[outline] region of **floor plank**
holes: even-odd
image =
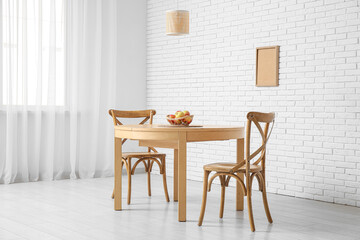
[[[202,227],[196,226],[200,211],[202,182],[188,181],[187,223],[179,223],[177,219],[177,202],[166,203],[162,187],[161,177],[157,175],[152,175],[152,197],[147,197],[146,182],[146,174],[135,174],[133,180],[132,205],[126,205],[126,177],[124,177],[123,201],[124,211],[113,211],[113,201],[110,197],[112,192],[113,178],[74,180],[66,180],[47,182],[21,183],[8,185],[0,185],[0,239],[13,240],[22,239],[44,239],[48,240],[71,239],[83,240],[94,239],[196,239],[274,239],[278,240],[299,239],[333,239],[352,240],[359,239],[360,231],[358,224],[360,220],[360,208],[339,205],[284,196],[269,194],[269,205],[274,220],[274,224],[268,224],[263,207],[260,193],[254,190],[253,203],[256,230],[253,234],[250,229],[246,207],[244,212],[235,212],[235,189],[231,187],[227,188],[224,216],[223,220],[218,218],[220,202],[220,189],[218,185],[214,185],[208,196],[208,202]],[[172,179],[168,178],[169,193],[172,193]]]

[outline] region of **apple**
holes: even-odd
[[[188,116],[184,119],[184,121],[186,124],[190,124],[192,121],[192,117]]]
[[[179,118],[185,116],[183,112],[179,111],[175,113],[176,118]]]
[[[167,116],[170,118],[176,118],[176,116],[172,114]]]
[[[186,110],[184,112],[183,110],[184,116],[189,116],[190,114],[190,112]]]

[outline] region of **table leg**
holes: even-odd
[[[186,132],[179,132],[178,152],[178,189],[179,196],[178,202],[179,200],[178,207],[178,221],[183,222],[187,221],[186,220],[186,150],[187,152],[186,145]]]
[[[115,138],[115,142],[114,146],[115,150],[114,166],[115,164],[114,171],[115,171],[114,176],[114,209],[117,210],[122,210],[122,139],[120,138]]]
[[[238,211],[242,211],[244,208],[244,195],[241,188],[240,184],[237,181],[236,186],[236,210]],[[240,163],[243,159],[244,161],[244,139],[237,139],[237,163]],[[244,174],[242,173],[237,173],[241,180],[244,180]]]
[[[178,200],[178,149],[174,149],[174,171],[173,190],[173,194],[174,202],[177,202]]]

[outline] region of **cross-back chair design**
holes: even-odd
[[[269,209],[266,192],[265,171],[265,163],[266,145],[271,134],[274,123],[275,114],[271,113],[249,112],[247,115],[246,142],[245,159],[239,163],[216,163],[204,165],[203,197],[200,215],[198,225],[201,226],[203,221],[205,211],[207,194],[211,189],[211,184],[216,177],[219,177],[221,185],[221,200],[219,217],[223,218],[225,195],[225,187],[227,187],[231,178],[236,179],[240,184],[242,190],[247,199],[249,218],[251,230],[255,232],[255,228],[253,216],[251,196],[252,184],[254,177],[258,180],[259,186],[259,190],[262,192],[263,202],[267,218],[271,224],[273,221]],[[262,145],[255,151],[251,154],[250,145],[251,126],[253,122],[255,126],[256,126],[262,138]],[[241,173],[245,174],[246,183],[243,180],[235,173]],[[217,172],[209,179],[209,175],[212,171]],[[260,123],[265,123],[264,130],[261,126]],[[254,161],[255,157],[259,155],[261,156]],[[269,131],[269,127],[272,122],[270,133]]]
[[[134,175],[135,170],[139,163],[143,163],[145,167],[145,171],[147,174],[148,195],[151,196],[151,189],[150,174],[152,170],[154,162],[158,165],[163,178],[163,184],[165,195],[166,201],[169,202],[169,198],[166,179],[166,170],[165,159],[166,155],[162,153],[157,152],[156,148],[148,147],[148,152],[122,152],[122,166],[125,165],[127,173],[128,179],[128,190],[127,203],[130,204],[131,198],[131,175]],[[111,109],[110,108],[109,113],[113,119],[114,126],[123,125],[119,118],[145,118],[138,124],[140,125],[145,124],[148,120],[151,125],[153,121],[153,117],[156,113],[156,111],[151,109],[149,110],[127,111],[123,111]],[[132,165],[132,159],[137,159],[133,166]],[[127,140],[126,138],[121,141],[123,145]],[[112,198],[114,198],[114,192],[113,190]]]

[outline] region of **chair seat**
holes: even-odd
[[[230,163],[218,162],[220,163],[215,163],[204,165],[204,170],[210,171],[223,172],[227,173],[230,172],[231,169],[237,165],[237,163]],[[250,167],[250,172],[258,172],[262,170],[262,167],[259,165],[255,165],[251,164]],[[246,170],[246,166],[244,165],[235,172],[245,172]]]
[[[129,158],[129,157],[133,158],[137,158],[150,157],[158,158],[166,156],[166,154],[153,152],[124,152],[123,154],[122,152],[122,157],[125,158]]]

